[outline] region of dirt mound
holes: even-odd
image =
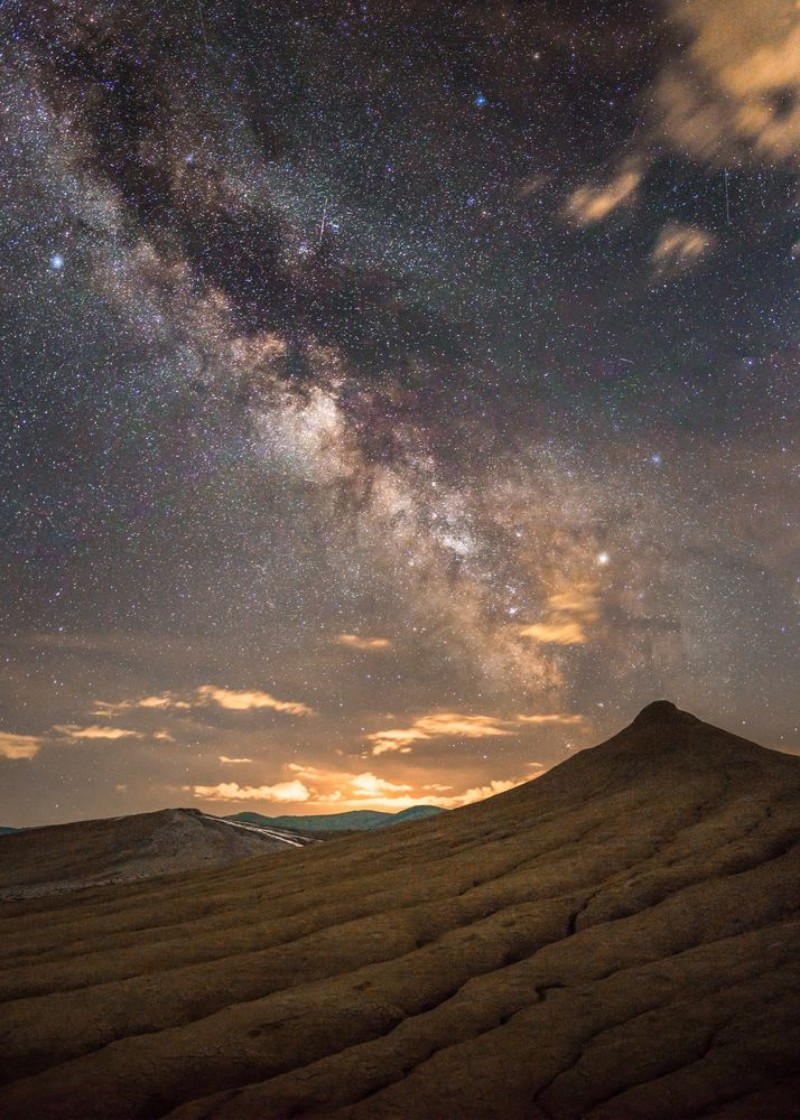
[[[92,886],[138,881],[167,874],[223,866],[247,857],[304,846],[312,841],[285,831],[257,829],[219,820],[192,809],[170,809],[152,813],[37,828],[0,837],[0,900],[18,900],[66,893]]]
[[[534,783],[442,817],[176,880],[107,888],[66,899],[10,904],[0,909],[0,1059],[6,1083],[0,1098],[3,1120],[106,1117],[234,1120],[307,1116],[355,1120],[649,1120],[777,1120],[799,1116],[796,1061],[800,1040],[800,760],[747,743],[660,702],[606,744],[578,754]]]

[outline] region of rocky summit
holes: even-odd
[[[82,891],[76,896],[5,903],[0,910],[0,1114],[6,1120],[170,1117],[176,1120],[312,1117],[347,1120],[787,1120],[800,1114],[800,759],[756,746],[659,700],[608,742],[575,755],[536,781],[467,808],[387,830],[184,876]]]

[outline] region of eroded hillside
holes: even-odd
[[[530,785],[445,816],[206,873],[84,892],[72,898],[8,904],[0,910],[1,1114],[8,1118],[172,1117],[229,1120],[258,1117],[417,1118],[501,1118],[505,1120],[712,1117],[774,1120],[799,1115],[795,1058],[800,1049],[800,760],[761,749],[659,702],[608,743],[576,756]]]

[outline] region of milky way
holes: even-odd
[[[9,3],[2,9],[2,421],[3,706],[0,724],[4,824],[31,824],[190,803],[218,812],[240,801],[257,808],[403,807],[423,799],[451,807],[527,779],[618,726],[657,695],[771,745],[800,749],[795,698],[800,629],[798,230],[800,14],[791,0],[736,0],[731,19],[709,0],[660,4],[197,3]]]

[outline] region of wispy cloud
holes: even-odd
[[[587,639],[583,623],[573,620],[554,620],[547,622],[532,624],[522,628],[520,632],[520,636],[532,638],[543,643],[566,645],[572,645],[585,644]]]
[[[219,761],[224,764],[243,764],[252,763],[254,759],[247,757],[231,757],[224,755],[219,756]]]
[[[117,702],[108,702],[101,700],[94,701],[91,714],[96,716],[110,718],[135,709],[164,711],[169,710],[189,710],[193,705],[172,692],[165,692],[160,694],[147,696],[133,700],[129,700]]]
[[[576,645],[585,644],[587,640],[586,628],[600,618],[599,603],[594,588],[587,584],[579,584],[571,588],[550,595],[547,600],[548,610],[544,618],[538,622],[522,626],[519,631],[520,636],[534,639],[538,642],[561,645]]]
[[[299,716],[309,716],[314,714],[314,709],[303,703],[291,701],[282,701],[267,692],[255,690],[233,690],[204,684],[195,691],[200,704],[213,704],[223,709],[235,711],[247,711],[267,709]]]
[[[312,807],[319,811],[334,809],[341,811],[366,808],[397,812],[417,804],[427,804],[447,809],[457,808],[518,786],[539,776],[543,769],[542,763],[529,763],[524,774],[508,779],[493,779],[486,783],[457,792],[452,786],[429,782],[418,787],[409,782],[380,776],[371,771],[356,773],[324,769],[318,766],[290,763],[285,768],[293,777],[287,781],[261,785],[242,785],[232,782],[223,782],[216,785],[195,785],[182,787],[199,799],[224,802],[256,802],[303,805],[305,811]]]
[[[43,744],[41,737],[15,734],[7,732],[0,732],[0,757],[11,760],[30,759],[34,758]]]
[[[650,258],[659,272],[686,269],[696,263],[712,249],[715,243],[715,239],[712,234],[698,227],[669,222],[660,232]]]
[[[392,729],[376,732],[366,737],[372,745],[371,752],[374,756],[396,751],[407,753],[415,743],[440,738],[461,738],[478,739],[488,737],[508,736],[512,734],[513,721],[503,720],[496,717],[477,714],[465,714],[454,712],[439,712],[418,717],[410,727]]]
[[[373,651],[380,651],[390,649],[392,644],[389,639],[378,637],[366,637],[354,634],[342,633],[337,635],[332,639],[333,643],[344,647],[366,652]]]
[[[550,181],[552,176],[545,173],[541,173],[528,178],[521,182],[517,188],[516,197],[521,200],[527,198],[540,192]]]
[[[453,808],[483,800],[488,797],[511,790],[527,783],[540,775],[537,771],[541,770],[540,763],[531,764],[531,772],[521,778],[502,780],[492,780],[486,785],[469,789],[459,796],[448,800],[455,803],[447,807]]]
[[[493,779],[482,785],[469,788],[460,793],[449,791],[453,788],[436,783],[424,785],[418,789],[409,784],[394,782],[378,777],[372,771],[354,775],[340,774],[330,776],[337,783],[321,790],[312,791],[311,804],[335,806],[342,810],[365,807],[393,812],[398,812],[415,805],[426,804],[445,809],[454,809],[506,791],[528,782],[539,776],[543,768],[540,763],[530,763],[524,775],[508,779]]]
[[[125,738],[141,739],[145,737],[142,733],[132,730],[108,726],[92,725],[83,727],[75,724],[66,724],[64,725],[54,725],[53,730],[61,735],[73,740],[117,740]]]
[[[366,798],[393,796],[410,793],[414,789],[411,785],[393,782],[389,780],[380,778],[369,771],[352,777],[350,784],[351,791],[354,796]]]
[[[241,786],[237,783],[222,783],[212,786],[196,785],[183,787],[188,792],[192,792],[197,799],[225,802],[254,801],[285,803],[307,802],[312,797],[307,787],[299,779],[273,785],[251,786]]]
[[[643,171],[641,166],[630,164],[623,167],[611,182],[600,185],[584,185],[575,190],[565,204],[563,213],[566,218],[581,226],[586,226],[605,219],[610,213],[624,203],[631,203],[643,177]]]
[[[205,683],[187,694],[172,691],[114,703],[101,700],[94,701],[92,715],[110,718],[131,710],[156,711],[186,711],[213,706],[230,711],[270,710],[297,716],[315,715],[314,709],[302,702],[281,700],[268,692],[254,689],[237,690]]]

